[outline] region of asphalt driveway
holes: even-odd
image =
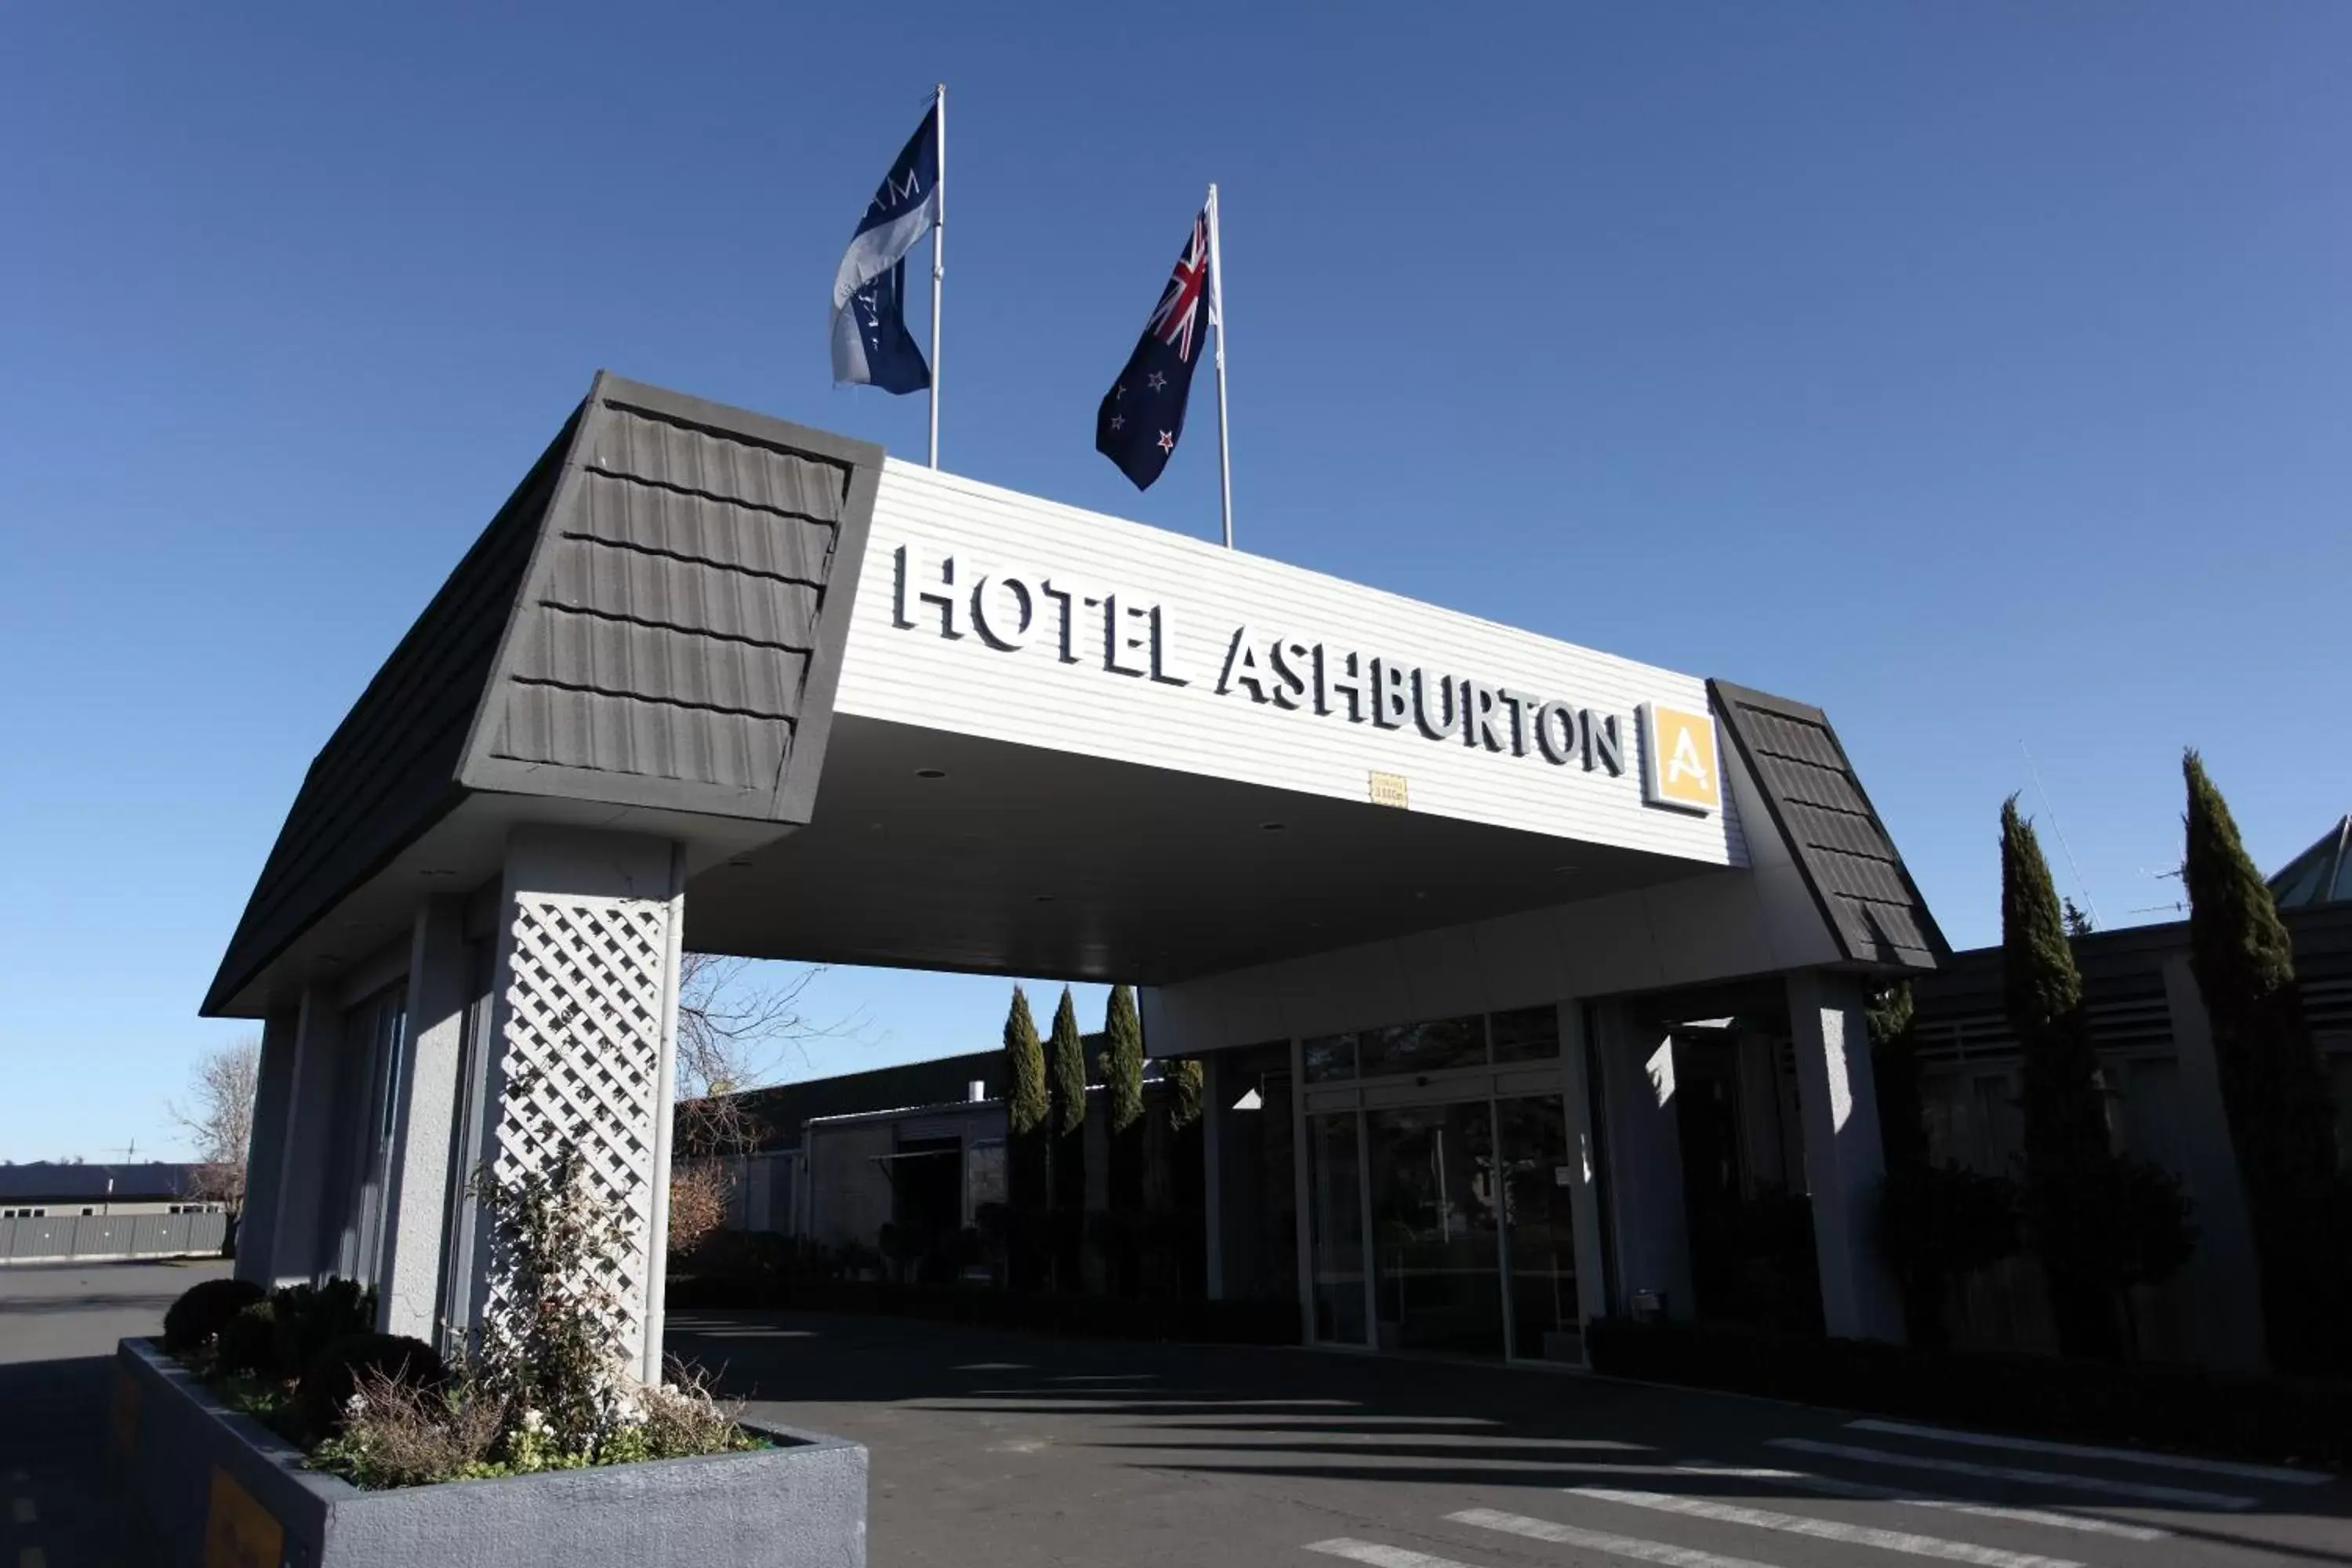
[[[672,1316],[671,1349],[701,1362],[763,1414],[864,1441],[873,1453],[871,1561],[880,1568],[976,1568],[1065,1563],[1099,1568],[1234,1568],[1354,1561],[1391,1568],[1662,1563],[1679,1568],[1825,1568],[1929,1559],[2000,1568],[2352,1563],[2352,1486],[2326,1477],[1869,1423],[1850,1414],[1536,1371],[1279,1350],[1078,1342],[902,1321],[781,1314],[692,1312]]]
[[[1906,1426],[1832,1411],[1538,1372],[1277,1350],[1084,1342],[896,1321],[767,1313],[678,1312],[671,1318],[670,1349],[709,1368],[763,1415],[862,1440],[873,1454],[870,1561],[879,1568],[989,1568],[1073,1563],[1094,1568],[1249,1568],[1355,1562],[1379,1568],[1528,1568],[1654,1563],[1675,1568],[1864,1568],[1927,1559],[1994,1568],[2195,1568],[2262,1563],[2352,1564],[2352,1486],[2325,1476]],[[0,1270],[0,1568],[74,1568],[106,1563],[103,1502],[91,1482],[104,1428],[114,1339],[156,1331],[170,1300],[222,1264],[51,1267]]]

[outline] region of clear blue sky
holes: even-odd
[[[2182,743],[2202,745],[2263,861],[2277,865],[2352,805],[2344,674],[2352,665],[2352,202],[2351,7],[2302,4],[1856,4],[1339,7],[1113,8],[884,7],[14,5],[0,8],[0,1157],[163,1147],[162,1101],[200,1047],[240,1032],[194,1011],[309,757],[601,366],[920,453],[923,404],[828,386],[824,301],[840,249],[935,78],[951,84],[946,465],[988,480],[1205,535],[1215,529],[1215,462],[1203,422],[1148,497],[1090,451],[1092,406],[1130,347],[1207,180],[1224,189],[1239,532],[1248,549],[1611,650],[1824,705],[1955,942],[1996,936],[1995,816],[2029,743],[2105,922],[2172,897]],[[866,1022],[798,1065],[820,1069],[985,1046],[1002,1016],[1003,984],[836,971],[814,994],[821,1011]]]

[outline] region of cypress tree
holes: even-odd
[[[1125,984],[1115,985],[1109,996],[1105,1026],[1104,1074],[1110,1126],[1116,1133],[1139,1126],[1144,1114],[1143,1079],[1145,1059],[1141,1026],[1132,991]]]
[[[2032,828],[2019,813],[2014,795],[2001,807],[2004,1006],[2021,1054],[2026,1217],[2032,1243],[2043,1266],[2062,1353],[2071,1357],[2116,1358],[2123,1347],[2110,1271],[2102,1265],[2101,1207],[2094,1194],[2109,1187],[2112,1161],[2097,1063],[2082,1005],[2082,987],[2052,879]]]
[[[1198,1124],[1202,1115],[1205,1089],[1204,1065],[1197,1058],[1181,1058],[1171,1064],[1168,1074],[1171,1088],[1171,1127],[1181,1131]]]
[[[1008,1282],[1016,1289],[1034,1289],[1038,1281],[1049,1191],[1047,1147],[1049,1106],[1045,1055],[1024,992],[1016,984],[1003,1034],[1007,1064],[1007,1215],[1006,1241]]]
[[[2294,973],[2292,941],[2266,883],[2246,853],[2229,809],[2193,748],[2183,755],[2187,796],[2184,877],[2190,902],[2190,960],[2212,1027],[2224,1106],[2244,1187],[2261,1276],[2265,1325],[2273,1363],[2284,1371],[2314,1372],[2339,1369],[2347,1359],[2340,1336],[2345,1300],[2341,1238],[2330,1235],[2338,1157],[2327,1077],[2307,1022]]]
[[[1049,1112],[1045,1055],[1026,997],[1021,987],[1015,984],[1003,1038],[1008,1060],[1008,1134],[1021,1139],[1045,1128]]]
[[[1057,1006],[1047,1051],[1051,1114],[1049,1121],[1054,1247],[1058,1288],[1073,1291],[1080,1286],[1086,1205],[1085,1120],[1087,1106],[1087,1077],[1083,1041],[1078,1029],[1072,995],[1066,985]]]
[[[1943,1310],[1953,1281],[2018,1251],[2017,1194],[2009,1178],[1931,1163],[1919,1085],[1915,1001],[1908,981],[1895,984],[1880,993],[1866,1011],[1886,1173],[1882,1193],[1879,1241],[1900,1287],[1910,1343],[1927,1349],[1947,1349],[1950,1339]]]
[[[1105,1106],[1108,1121],[1108,1216],[1105,1231],[1115,1289],[1121,1294],[1133,1293],[1139,1285],[1136,1252],[1140,1218],[1145,1204],[1147,1125],[1144,1097],[1144,1053],[1140,1022],[1131,990],[1124,984],[1112,988],[1104,1026],[1102,1076],[1106,1087]]]
[[[1143,1086],[1145,1061],[1140,1023],[1131,989],[1122,984],[1114,987],[1109,996],[1104,1030],[1105,1041],[1102,1066],[1110,1136],[1109,1197],[1113,1210],[1132,1210],[1141,1204],[1145,1105]]]
[[[1872,1045],[1873,1068],[1885,1161],[1890,1173],[1924,1166],[1927,1161],[1927,1141],[1920,1098],[1914,1032],[1916,1004],[1908,980],[1885,987],[1866,1009],[1867,1026]]]

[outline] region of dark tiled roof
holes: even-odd
[[[984,1082],[988,1098],[1001,1097],[1005,1084],[1004,1052],[989,1050],[928,1061],[909,1063],[761,1089],[736,1097],[761,1125],[763,1148],[796,1147],[804,1123],[814,1119],[963,1101],[971,1079]]]
[[[133,1201],[179,1198],[186,1194],[195,1165],[183,1163],[142,1163],[107,1164],[37,1162],[0,1165],[0,1199],[14,1203],[66,1202]]]
[[[2352,901],[2352,815],[2340,819],[2324,837],[2269,879],[2269,886],[2280,909],[2313,907],[2328,903]]]
[[[1720,681],[1709,681],[1712,701],[1847,960],[1862,963],[1930,969],[1950,951],[1864,792],[1832,729],[1822,710]]]
[[[387,660],[311,764],[260,875],[205,1005],[217,1010],[316,919],[392,860],[473,791],[565,797],[782,822],[808,820],[882,457],[879,448],[603,374]]]

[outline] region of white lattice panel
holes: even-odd
[[[513,909],[499,1076],[504,1088],[492,1151],[492,1172],[501,1184],[550,1167],[568,1142],[579,1145],[590,1183],[605,1212],[625,1215],[627,1244],[606,1255],[603,1282],[620,1301],[632,1347],[641,1344],[649,1285],[652,1174],[656,1158],[669,906],[660,900],[529,895],[519,898]],[[494,1299],[502,1292],[502,1271],[494,1257],[488,1284]]]

